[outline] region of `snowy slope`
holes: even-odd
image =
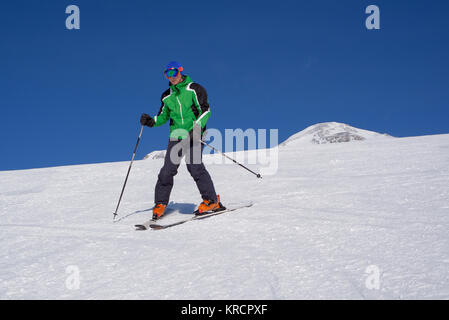
[[[449,134],[424,137],[369,139],[352,143],[295,145],[287,144],[279,148],[279,169],[276,175],[258,179],[235,165],[208,164],[209,169],[224,204],[252,199],[256,204],[251,208],[159,231],[135,232],[132,225],[149,219],[154,187],[163,159],[138,161],[134,163],[119,213],[120,222],[112,223],[112,217],[129,163],[125,162],[0,172],[0,299],[7,299],[270,299],[449,299]],[[176,177],[170,208],[181,211],[172,213],[165,219],[184,217],[201,201],[194,184],[184,165]],[[79,287],[72,281],[79,271]]]

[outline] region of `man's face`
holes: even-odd
[[[168,77],[169,80],[172,85],[176,85],[181,82],[182,82],[183,79],[182,78],[181,72],[177,72],[179,73],[174,77]]]

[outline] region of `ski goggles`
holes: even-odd
[[[176,77],[182,70],[183,72],[183,68],[181,66],[179,69],[175,68],[170,68],[164,71],[164,73],[167,78],[172,77]]]

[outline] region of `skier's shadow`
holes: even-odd
[[[196,207],[196,205],[192,203],[178,203],[170,202],[167,206],[164,215],[165,216],[172,214],[172,213],[177,212],[181,214],[193,214],[194,211]],[[127,218],[134,215],[147,212],[151,212],[153,208],[153,207],[150,208],[142,210],[138,210],[120,218],[114,222],[118,222]]]
[[[166,210],[164,214],[170,214],[174,212],[177,212],[181,214],[193,214],[194,211],[196,207],[196,205],[192,203],[178,203],[170,202],[167,206]]]

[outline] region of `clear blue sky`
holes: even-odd
[[[58,0],[36,1],[3,1],[0,16],[0,151],[0,170],[6,170],[129,160],[140,129],[139,118],[142,111],[153,115],[159,110],[161,93],[168,87],[162,71],[169,60],[179,60],[193,80],[203,85],[208,90],[212,113],[208,126],[223,130],[227,128],[278,128],[280,141],[310,125],[320,122],[338,121],[362,128],[401,137],[449,132],[449,1],[318,0],[314,1],[236,1]],[[168,125],[145,130],[137,156],[137,160],[153,150],[163,149],[168,145]],[[365,26],[365,8],[371,4],[379,5],[381,13],[381,30],[368,31]],[[67,30],[65,8],[71,4],[79,5],[81,13],[81,30]]]

